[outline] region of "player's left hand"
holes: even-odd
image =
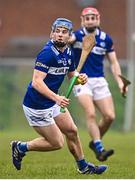
[[[79,84],[84,85],[88,80],[88,78],[86,74],[84,73],[80,73],[77,79],[76,84]]]
[[[126,95],[128,91],[128,86],[124,86],[126,85],[122,82],[120,83],[119,84],[119,88],[121,93],[123,97],[126,97]]]
[[[127,91],[128,93],[128,87],[131,83],[127,78],[122,75],[118,74],[120,75],[118,75],[121,81],[120,80],[120,84],[123,83],[122,84],[121,92],[123,97],[125,98],[126,96]],[[119,88],[120,86],[119,84]]]

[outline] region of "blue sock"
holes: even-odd
[[[28,150],[27,143],[25,142],[19,142],[17,145],[20,152],[23,153],[27,152]]]
[[[97,151],[100,152],[101,152],[105,149],[104,148],[102,144],[101,140],[97,140],[93,142]]]
[[[79,160],[75,161],[77,162],[77,165],[79,169],[80,170],[84,169],[88,164],[87,163],[85,160],[86,159],[81,159],[83,160]]]

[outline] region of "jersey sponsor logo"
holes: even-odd
[[[48,73],[48,74],[59,75],[63,75],[67,74],[67,73],[69,69],[69,67],[63,67],[57,68],[59,67],[55,68],[57,67],[50,67]]]
[[[35,66],[42,67],[48,69],[49,69],[49,67],[42,63],[37,61],[35,65]]]
[[[105,55],[106,51],[106,49],[100,47],[96,47],[96,45],[92,50],[92,52],[98,55]]]

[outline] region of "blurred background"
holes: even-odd
[[[80,15],[83,8],[87,6],[93,6],[97,8],[101,15],[101,28],[106,32],[110,34],[113,39],[119,61],[122,68],[122,72],[132,83],[129,88],[129,91],[126,99],[122,98],[118,88],[112,76],[108,62],[106,60],[105,65],[106,77],[109,83],[114,99],[116,110],[116,120],[112,126],[112,130],[129,132],[135,129],[135,102],[134,104],[135,97],[134,88],[135,76],[134,78],[135,70],[135,20],[134,22],[135,14],[135,0],[56,0],[5,0],[0,0],[0,130],[19,128],[17,129],[27,129],[28,125],[25,119],[22,108],[22,101],[28,84],[31,79],[34,65],[35,57],[49,38],[52,22],[59,17],[64,17],[72,20],[74,25],[74,30],[80,27]],[[80,106],[72,93],[71,98],[72,100],[69,108],[76,123],[80,128],[85,128],[85,116]],[[68,84],[66,78],[60,93],[65,94]]]

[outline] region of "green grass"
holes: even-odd
[[[109,166],[108,171],[102,175],[81,175],[76,172],[76,167],[75,162],[73,158],[68,151],[65,142],[65,147],[60,150],[52,152],[29,152],[23,160],[22,167],[22,171],[17,171],[13,166],[11,160],[11,156],[10,141],[14,139],[29,140],[33,139],[38,135],[29,127],[24,130],[24,131],[19,129],[16,131],[13,130],[3,131],[0,132],[0,179],[28,179],[32,178],[39,179],[94,179],[130,179],[135,178],[135,145],[134,141],[135,137],[135,133],[128,133],[126,134],[113,131],[109,131],[106,135],[104,139],[104,143],[107,148],[115,148],[115,153],[109,160],[103,163]],[[87,160],[93,163],[98,164],[102,164],[96,160],[94,154],[88,149],[88,145],[89,139],[87,132],[81,129],[80,135],[84,150],[85,155]]]
[[[16,68],[1,68],[0,75],[1,88],[0,89],[0,145],[0,179],[5,178],[9,179],[13,178],[20,179],[28,179],[32,178],[39,179],[86,179],[96,179],[100,178],[105,179],[121,179],[128,179],[135,178],[135,145],[134,141],[135,137],[135,133],[131,133],[125,134],[121,132],[123,126],[124,114],[124,109],[125,99],[122,98],[120,94],[117,86],[113,79],[108,72],[107,77],[110,83],[110,88],[112,92],[114,98],[114,102],[116,109],[116,119],[111,128],[120,132],[110,131],[108,132],[104,139],[104,143],[106,148],[115,148],[115,153],[107,162],[103,162],[109,166],[108,171],[102,175],[99,176],[95,175],[79,175],[76,171],[76,166],[75,162],[73,158],[70,154],[67,148],[65,142],[65,147],[61,150],[53,152],[42,153],[34,152],[29,152],[27,156],[24,158],[21,171],[16,171],[11,162],[11,150],[9,145],[11,140],[16,139],[26,140],[30,140],[38,136],[29,126],[25,119],[21,103],[28,83],[31,78],[32,74],[31,68],[18,67]],[[72,100],[69,109],[76,123],[79,128],[86,128],[84,112],[73,95],[73,92],[70,97]],[[97,164],[103,164],[96,160],[94,154],[88,148],[89,137],[87,132],[81,129],[80,135],[82,142],[86,159],[91,162]],[[61,89],[61,94],[65,94],[68,85],[66,80]],[[15,130],[10,128],[14,127],[19,130]]]

